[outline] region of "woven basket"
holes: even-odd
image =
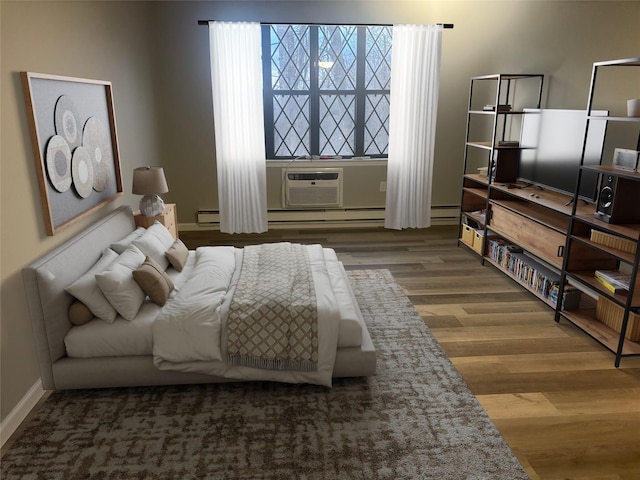
[[[595,243],[613,248],[629,254],[634,255],[636,251],[636,243],[632,241],[610,234],[592,229],[591,231],[590,240]]]
[[[624,312],[624,308],[603,297],[599,297],[596,306],[596,318],[602,323],[618,332],[622,330],[622,323]],[[630,312],[625,334],[625,338],[635,342],[640,341],[640,315]]]

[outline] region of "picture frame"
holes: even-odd
[[[635,150],[626,149],[620,148],[615,148],[614,150],[613,163],[612,161],[614,167],[624,170],[633,171],[637,171],[640,164],[640,152]]]
[[[46,233],[50,236],[108,204],[123,194],[123,187],[111,82],[21,71],[21,77],[39,188]]]

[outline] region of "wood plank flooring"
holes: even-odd
[[[275,230],[259,235],[228,235],[213,231],[183,232],[179,236],[191,248],[201,245],[232,244],[238,246],[261,242],[286,240],[304,243],[319,243],[334,248],[347,269],[385,268],[390,270],[512,449],[532,479],[627,480],[640,478],[640,357],[623,358],[620,368],[614,368],[614,355],[566,321],[554,322],[552,310],[491,266],[481,264],[478,256],[456,243],[457,227],[437,226],[421,230],[394,231],[381,229],[316,230]]]

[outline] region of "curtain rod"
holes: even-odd
[[[261,25],[289,25],[293,24],[297,25],[318,26],[339,26],[343,25],[366,26],[394,26],[391,24],[357,24],[349,23],[345,24],[327,23],[295,23],[297,22],[285,23],[260,22]],[[450,23],[436,23],[445,29],[454,29],[454,24]],[[206,25],[216,20],[199,20],[197,25]]]

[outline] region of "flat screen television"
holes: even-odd
[[[522,122],[520,145],[522,147],[518,173],[518,179],[524,182],[574,196],[584,141],[586,123],[586,110],[536,109],[525,109]],[[584,165],[597,165],[601,164],[607,121],[590,120],[584,160]],[[598,193],[598,172],[583,171],[579,194],[579,198],[591,202],[596,202]],[[608,116],[608,111],[592,111],[592,116]]]

